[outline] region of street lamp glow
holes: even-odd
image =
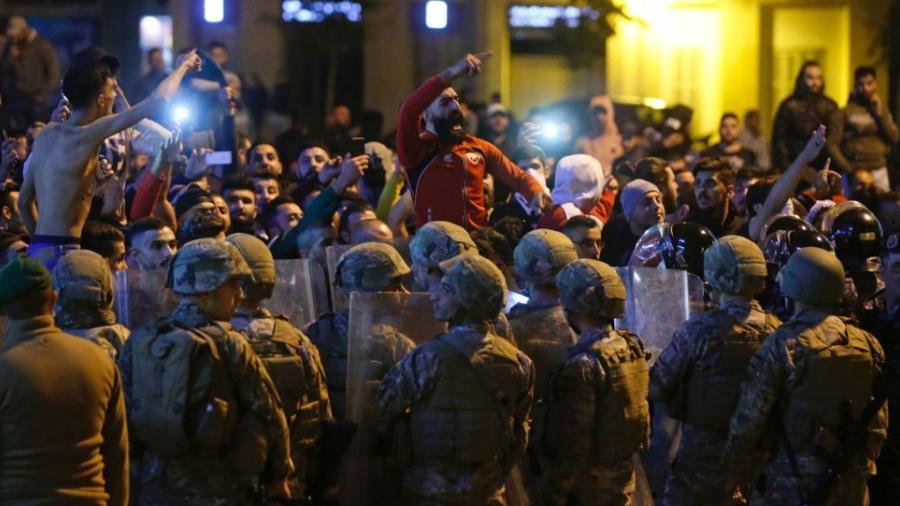
[[[430,0],[426,2],[425,11],[425,24],[430,29],[443,29],[447,27],[448,13],[448,6],[446,1],[440,0]]]
[[[224,0],[204,0],[204,20],[209,23],[218,23],[224,21]]]

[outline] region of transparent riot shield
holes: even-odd
[[[349,304],[348,298],[339,288],[335,286],[336,272],[336,265],[341,256],[352,247],[352,245],[338,244],[326,247],[327,277],[330,293],[331,310],[335,312],[341,311],[347,308]]]
[[[624,318],[616,320],[616,328],[625,328],[639,335],[652,355],[651,361],[668,345],[674,332],[692,315],[702,311],[703,293],[703,284],[699,278],[683,270],[672,270],[638,267],[626,267],[616,269],[626,287],[627,297]]]
[[[651,363],[658,357],[660,352],[669,344],[674,333],[687,319],[703,310],[704,293],[702,279],[683,270],[672,270],[638,267],[617,268],[627,291],[625,317],[616,321],[616,328],[627,328],[641,337],[651,354]],[[661,403],[654,403],[653,427],[650,446],[641,456],[647,484],[653,495],[660,497],[680,440],[680,422],[667,416],[665,405]]]
[[[133,331],[153,322],[162,317],[171,314],[178,305],[179,299],[175,293],[165,287],[167,271],[163,269],[142,270],[137,269],[115,271],[115,302],[114,307],[118,322]]]
[[[305,259],[289,259],[285,260],[276,260],[276,282],[272,297],[264,304],[272,313],[286,316],[295,327],[302,328],[317,317],[317,311],[313,291],[310,261]]]
[[[446,325],[433,319],[432,305],[426,293],[369,293],[353,292],[350,297],[347,394],[346,414],[348,419],[358,424],[359,428],[344,461],[341,505],[354,505],[398,504],[402,502],[400,494],[400,469],[395,468],[384,453],[376,450],[371,418],[375,393],[382,379],[409,348],[437,336],[446,330]]]

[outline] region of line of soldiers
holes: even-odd
[[[640,451],[650,445],[650,401],[662,402],[683,427],[678,454],[665,487],[663,504],[724,504],[755,499],[771,504],[866,504],[868,480],[886,435],[889,369],[877,339],[836,314],[844,289],[844,269],[833,252],[807,247],[792,255],[779,275],[780,290],[793,303],[793,315],[783,324],[753,300],[766,286],[766,261],[757,244],[737,236],[720,237],[703,255],[703,270],[715,308],[686,321],[653,365],[640,337],[613,324],[624,315],[627,292],[615,269],[599,261],[578,258],[573,244],[564,234],[540,229],[526,235],[515,250],[517,276],[528,286],[529,302],[512,307],[508,324],[501,314],[508,296],[503,274],[492,262],[478,255],[468,233],[452,224],[434,221],[423,228],[411,243],[412,270],[391,246],[369,243],[353,247],[338,262],[335,284],[344,291],[403,293],[402,277],[412,274],[430,292],[434,318],[447,324],[447,331],[418,345],[392,325],[372,326],[369,374],[382,380],[372,393],[371,427],[356,427],[383,436],[383,457],[402,469],[396,482],[383,483],[379,503],[440,504],[631,504],[636,493]],[[84,251],[69,253],[53,272],[57,326],[99,343],[118,362],[130,441],[132,503],[139,504],[247,504],[265,500],[335,502],[345,493],[336,486],[341,470],[323,464],[334,450],[327,440],[345,416],[350,338],[347,312],[323,315],[303,331],[263,308],[275,285],[275,264],[267,247],[252,236],[237,234],[224,241],[203,238],[186,244],[171,262],[167,285],[182,298],[174,313],[129,335],[111,319],[112,282],[100,256]],[[16,259],[0,271],[0,307],[15,306],[14,298],[50,284],[50,274],[31,259]],[[14,319],[5,346],[16,344],[22,323]],[[52,328],[45,315],[28,317]],[[755,486],[761,473],[767,478],[763,490]],[[4,351],[1,364],[19,357]],[[398,314],[397,318],[424,318],[416,314]]]

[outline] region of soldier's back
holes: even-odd
[[[544,399],[551,372],[566,361],[569,348],[577,342],[577,337],[567,323],[561,304],[546,305],[520,304],[513,307],[509,315],[509,321],[512,332],[515,336],[519,349],[531,358],[534,364],[536,374],[535,389],[535,399]]]
[[[666,350],[653,370],[654,381],[677,381],[678,398],[669,400],[670,414],[684,422],[677,456],[678,466],[674,467],[666,483],[664,505],[715,504],[727,504],[731,494],[724,489],[725,456],[723,452],[731,417],[740,399],[741,385],[748,375],[748,367],[753,356],[768,336],[777,329],[780,322],[776,317],[763,311],[757,303],[715,309],[692,318],[676,334],[671,350]],[[685,377],[674,378],[676,372],[667,370],[675,364],[687,364],[688,370]],[[761,465],[763,455],[751,461],[756,471]],[[667,353],[674,350],[686,356],[675,359]],[[749,490],[749,483],[741,482],[742,490]]]
[[[570,351],[569,358],[553,379],[545,433],[541,438],[540,449],[548,465],[547,496],[558,505],[573,500],[578,504],[629,504],[636,485],[633,457],[636,452],[646,447],[649,441],[650,425],[648,394],[649,371],[644,347],[637,335],[624,331],[611,331],[608,337],[601,333],[583,336]]]
[[[880,368],[885,359],[881,348],[874,336],[855,326],[850,320],[812,311],[803,311],[771,335],[765,346],[773,345],[774,353],[767,354],[767,360],[776,362],[773,367],[764,364],[764,371],[776,370],[785,383],[777,402],[782,407],[779,415],[783,434],[780,439],[777,454],[768,467],[768,482],[765,496],[766,504],[797,504],[801,492],[808,496],[821,486],[828,470],[834,465],[834,451],[847,441],[857,437],[861,443],[842,476],[836,477],[831,495],[822,504],[866,504],[868,495],[865,481],[875,469],[874,461],[886,434],[886,406],[882,406],[869,422],[865,434],[857,433],[863,412],[873,396]],[[741,407],[756,400],[752,397],[741,400]],[[828,446],[827,441],[837,441],[834,447]],[[736,422],[741,420],[736,412]]]
[[[307,492],[308,480],[314,473],[316,465],[315,455],[322,432],[322,423],[332,417],[324,369],[314,344],[285,318],[265,311],[260,311],[251,315],[243,314],[236,315],[232,320],[235,329],[246,337],[250,345],[263,361],[279,393],[291,433],[291,449],[295,467],[295,474],[290,483],[293,496],[301,496]]]
[[[422,344],[409,355],[407,360],[417,363],[437,365],[432,369],[420,369],[416,381],[431,387],[423,398],[411,407],[410,428],[413,464],[403,479],[407,497],[415,504],[501,504],[502,487],[510,468],[524,446],[524,436],[516,426],[527,413],[521,414],[522,403],[530,403],[530,392],[533,381],[533,367],[529,358],[507,340],[491,333],[481,334],[465,327],[456,327],[448,333]]]
[[[274,425],[286,430],[275,389],[262,363],[242,335],[226,322],[214,322],[202,316],[194,305],[182,303],[173,315],[137,330],[127,341],[119,362],[125,381],[132,438],[142,450],[139,504],[238,504],[250,499],[257,484],[257,478],[273,460],[273,454],[284,450]],[[158,398],[153,396],[153,385],[161,385],[167,395]],[[284,463],[280,454],[274,458],[280,468]]]

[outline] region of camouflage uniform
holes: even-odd
[[[751,297],[764,287],[767,270],[763,253],[753,242],[739,236],[724,236],[704,253],[705,277],[716,295],[724,294],[717,308],[691,318],[677,331],[652,368],[650,378],[651,399],[665,402],[671,416],[684,422],[676,460],[666,483],[664,504],[676,505],[713,504],[730,504],[731,491],[725,489],[722,471],[726,463],[722,451],[728,432],[729,421],[740,396],[740,386],[746,377],[749,360],[763,342],[781,324],[777,318],[765,312]],[[749,490],[749,483],[740,482],[741,490]]]
[[[86,250],[73,250],[67,254],[56,264],[52,276],[54,287],[58,294],[54,314],[56,324],[67,333],[91,340],[103,348],[114,361],[131,332],[127,328],[116,323],[116,317],[112,309],[114,298],[112,276],[106,260],[97,253]]]
[[[648,446],[650,431],[649,405],[647,401],[648,369],[646,352],[640,338],[625,330],[614,330],[609,325],[582,333],[578,342],[570,351],[568,359],[552,380],[545,435],[538,435],[540,452],[549,460],[546,479],[546,505],[582,504],[629,505],[636,483],[633,459],[636,452]],[[574,313],[601,315],[610,321],[624,313],[625,287],[612,267],[598,261],[582,259],[569,264],[556,276],[564,308]]]
[[[291,454],[295,467],[290,484],[293,497],[301,497],[305,495],[309,479],[315,475],[316,458],[323,422],[332,418],[324,370],[317,349],[310,340],[284,317],[271,314],[267,309],[261,307],[249,308],[241,306],[231,321],[235,330],[244,335],[253,349],[264,362],[281,398],[291,434]],[[253,280],[245,286],[249,300],[257,301],[270,298],[276,279],[274,258],[266,245],[256,237],[248,234],[234,234],[225,239],[239,250],[253,273]]]
[[[777,441],[777,449],[767,468],[767,486],[764,499],[766,505],[790,505],[807,503],[811,498],[819,504],[868,504],[866,478],[875,471],[875,461],[886,434],[887,422],[887,405],[883,406],[868,424],[862,445],[852,459],[846,472],[837,478],[833,493],[824,500],[809,496],[822,484],[829,467],[829,439],[841,445],[856,427],[873,392],[879,372],[885,360],[881,347],[873,336],[856,327],[848,320],[829,314],[826,309],[838,303],[843,289],[843,269],[833,253],[814,248],[804,248],[793,255],[780,274],[783,291],[788,298],[807,304],[767,339],[751,360],[751,377],[744,385],[741,398],[732,418],[725,451],[739,466],[744,456],[755,448],[763,436]]]
[[[878,473],[872,481],[872,504],[900,504],[900,384],[895,383],[888,398],[889,414],[888,434],[877,464],[878,468]],[[879,340],[886,354],[886,359],[896,370],[900,370],[900,304],[896,304],[888,311],[880,314],[873,332]]]
[[[432,221],[418,229],[410,242],[410,251],[414,269],[438,269],[440,263],[462,254],[478,254],[478,250],[468,231],[456,224],[444,221]],[[516,339],[510,323],[504,313],[500,313],[491,321],[493,333],[517,345]]]
[[[568,324],[558,297],[552,297],[555,287],[554,278],[561,268],[578,257],[571,240],[560,232],[544,229],[530,231],[521,239],[514,252],[514,265],[517,277],[527,284],[531,292],[530,300],[523,304],[517,304],[508,312],[512,335],[517,336],[515,344],[534,362],[536,378],[533,434],[542,434],[544,430],[543,424],[546,419],[546,393],[551,373],[565,362],[568,356],[568,349],[577,342],[577,337]],[[540,489],[540,459],[534,452],[535,438],[532,438],[528,456],[520,464],[524,480],[528,487],[532,502],[540,502],[543,493]],[[541,298],[537,294],[542,287]],[[554,289],[548,290],[547,285]]]
[[[126,343],[120,358],[132,446],[132,486],[139,489],[137,504],[205,505],[238,504],[248,502],[255,482],[270,483],[285,479],[293,470],[289,449],[289,432],[277,391],[263,364],[242,335],[234,331],[229,323],[214,321],[185,296],[211,292],[233,277],[248,277],[252,274],[237,249],[221,240],[200,239],[186,244],[173,259],[169,272],[169,287],[184,297],[172,315],[135,332]],[[138,419],[147,417],[145,405],[153,396],[137,386],[148,381],[140,375],[149,365],[138,362],[161,336],[179,334],[199,333],[212,340],[223,367],[225,381],[217,384],[215,372],[207,373],[207,367],[194,372],[192,361],[191,374],[200,383],[205,376],[211,392],[215,387],[219,393],[208,404],[195,402],[184,409],[184,424],[190,443],[176,454],[166,455],[153,449],[165,447],[166,442],[151,437],[178,428],[160,427],[151,430],[140,427]],[[201,442],[193,431],[200,427],[211,411],[222,405],[225,419],[212,434],[210,446]],[[191,389],[200,388],[201,384],[191,383]]]
[[[486,259],[476,255],[460,255],[441,264],[444,275],[442,282],[458,297],[461,307],[448,332],[419,346],[398,363],[383,380],[377,395],[377,418],[387,422],[378,426],[406,421],[410,441],[412,465],[404,473],[403,486],[408,504],[503,504],[504,481],[527,445],[528,422],[533,397],[534,373],[531,361],[508,342],[493,334],[487,321],[502,309],[505,296],[505,283],[499,270]]]
[[[557,298],[556,302],[516,304],[510,312],[509,319],[513,335],[517,336],[517,345],[534,361],[536,372],[535,400],[543,399],[550,372],[566,360],[568,348],[576,343],[577,337],[568,325],[561,305]],[[576,250],[570,239],[560,232],[544,229],[540,229],[529,232],[521,239],[514,252],[516,276],[532,286],[549,285],[555,289],[555,276],[564,266],[577,258]]]
[[[391,282],[409,273],[409,268],[392,246],[376,243],[365,243],[353,247],[341,256],[336,267],[336,285],[348,294],[352,291],[377,292],[389,287]],[[324,313],[316,320],[305,327],[303,331],[317,347],[323,363],[333,410],[336,418],[344,420],[346,407],[347,360],[349,340],[349,309],[335,313]],[[414,342],[391,325],[377,325],[372,328],[372,348],[373,364],[379,364],[380,370],[372,371],[377,377],[381,377],[415,346]]]

